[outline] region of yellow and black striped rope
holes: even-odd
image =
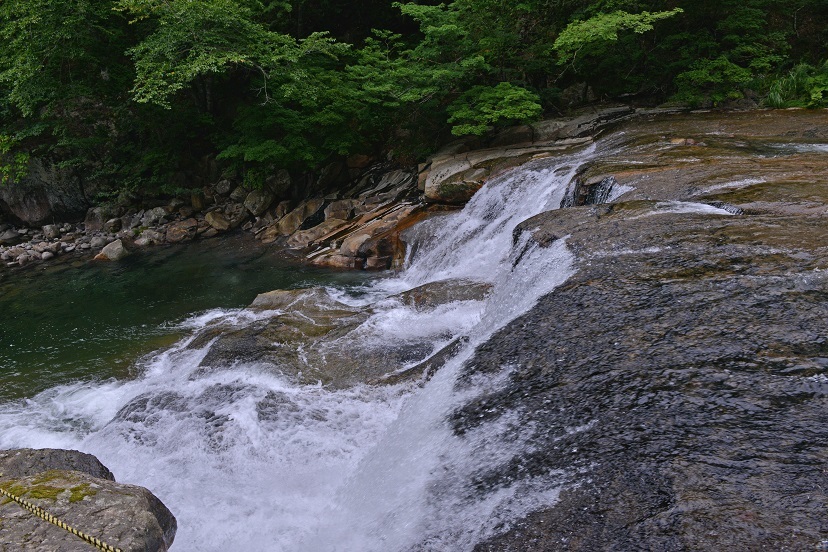
[[[50,514],[41,508],[29,502],[22,498],[16,496],[1,488],[0,493],[18,504],[25,509],[36,515],[42,519],[55,525],[80,538],[100,550],[107,552],[122,552],[121,549],[110,546],[99,539],[88,535],[70,526],[58,518]]]

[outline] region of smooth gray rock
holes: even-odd
[[[122,240],[116,240],[105,246],[94,259],[101,260],[118,261],[128,256],[130,253],[123,244]]]
[[[104,247],[110,242],[106,237],[100,236],[95,236],[91,238],[90,243],[91,247],[95,249]]]
[[[0,477],[7,479],[27,477],[49,470],[69,470],[82,472],[97,478],[116,481],[110,470],[105,466],[93,455],[74,450],[54,449],[17,449],[15,450],[0,450]]]
[[[13,229],[9,229],[0,234],[0,245],[16,245],[22,242],[23,240],[21,236],[18,232]]]

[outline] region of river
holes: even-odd
[[[146,486],[161,498],[179,519],[175,548],[186,550],[405,550],[424,540],[441,549],[466,550],[509,519],[555,500],[557,486],[549,481],[525,482],[478,502],[460,482],[489,459],[476,455],[474,442],[489,438],[484,434],[458,441],[444,420],[452,406],[471,397],[454,389],[457,368],[476,346],[568,276],[572,259],[563,244],[549,249],[513,247],[511,230],[522,220],[559,204],[583,154],[544,162],[489,184],[460,212],[425,222],[413,232],[417,250],[402,273],[379,278],[299,268],[242,243],[214,241],[151,252],[118,265],[86,264],[7,276],[2,283],[3,340],[0,448],[29,447],[74,448],[97,455],[121,481]],[[282,369],[263,363],[230,361],[218,368],[199,367],[211,346],[191,347],[198,334],[215,327],[243,327],[280,314],[242,309],[260,291],[322,285],[331,299],[371,314],[343,338],[363,347],[406,347],[419,352],[405,364],[384,367],[387,374],[407,368],[463,335],[470,343],[425,386],[356,384],[338,388],[288,377]],[[486,299],[454,301],[425,309],[399,302],[395,295],[418,286],[448,279],[472,280],[493,286]],[[437,476],[450,466],[458,480],[437,494],[433,491]],[[503,454],[520,446],[517,441],[505,444]]]

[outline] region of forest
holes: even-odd
[[[0,180],[4,185],[24,177],[31,156],[47,158],[91,181],[103,199],[124,192],[177,194],[185,192],[203,159],[212,159],[254,188],[277,169],[312,170],[335,158],[358,153],[388,156],[401,163],[413,163],[453,136],[484,135],[499,127],[561,114],[589,102],[610,101],[641,105],[679,104],[694,107],[824,107],[828,102],[828,0],[517,0],[457,0],[451,3],[324,0],[5,0],[0,5]]]

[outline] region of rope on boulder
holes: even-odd
[[[99,539],[86,534],[70,526],[58,518],[50,514],[41,508],[31,503],[26,500],[0,488],[0,493],[15,502],[22,507],[40,518],[53,524],[80,538],[88,543],[105,552],[122,552],[121,549],[110,546]]]

